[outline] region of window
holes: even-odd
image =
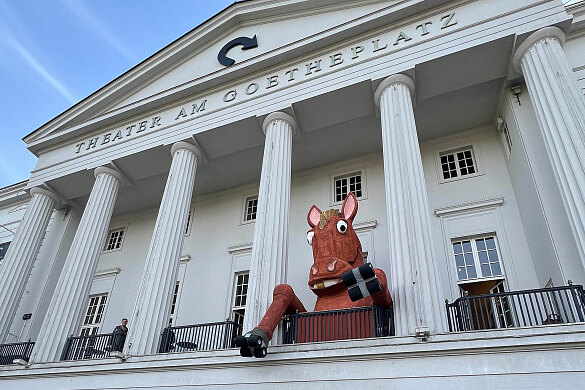
[[[180,287],[180,283],[178,280],[175,285],[172,301],[169,323],[168,327],[169,326],[173,326],[175,317],[175,313],[176,309],[178,295]]]
[[[467,147],[462,149],[440,153],[440,162],[443,180],[446,180],[468,176],[477,174],[477,166],[472,147]]]
[[[6,242],[1,244],[0,245],[0,264],[1,264],[6,253],[10,244],[10,242]]]
[[[237,324],[242,325],[244,320],[246,300],[247,296],[249,273],[245,271],[245,273],[236,274],[235,280],[234,303],[232,311],[234,320]]]
[[[248,221],[252,221],[256,220],[258,204],[258,197],[257,195],[255,196],[247,197],[245,201],[244,220],[244,222]]]
[[[193,209],[190,209],[187,218],[187,222],[185,230],[185,236],[187,236],[190,234],[192,222],[193,214]]]
[[[89,300],[89,304],[84,318],[83,323],[80,334],[82,336],[94,335],[98,333],[100,326],[104,313],[108,295],[106,292],[105,294],[101,294],[91,295]]]
[[[104,250],[105,252],[121,249],[126,228],[122,228],[116,229],[109,231],[108,238]]]
[[[501,131],[502,144],[503,144],[505,150],[508,157],[510,156],[512,148],[512,141],[507,124],[504,121]]]
[[[356,172],[348,174],[334,177],[334,201],[335,203],[343,201],[349,192],[351,192],[358,198],[363,198],[363,189],[362,172]]]
[[[495,236],[487,236],[485,237],[473,238],[452,242],[457,271],[458,281],[464,280],[482,278],[488,278],[503,275],[496,243]]]

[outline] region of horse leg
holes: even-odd
[[[240,352],[242,356],[247,357],[253,356],[258,357],[265,357],[267,352],[266,347],[268,343],[272,338],[275,330],[283,315],[297,312],[307,312],[302,303],[294,293],[292,287],[286,284],[281,284],[276,286],[273,292],[273,301],[258,326],[243,336],[236,337],[235,344],[240,347]]]

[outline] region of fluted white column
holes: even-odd
[[[523,73],[535,110],[536,115],[551,163],[569,219],[581,257],[585,267],[585,99],[562,47],[566,36],[558,27],[547,27],[532,34],[520,45],[513,57],[513,63],[516,70]]]
[[[28,207],[0,267],[0,344],[4,341],[8,333],[24,291],[27,281],[44,236],[52,213],[59,200],[55,194],[42,188],[32,188],[30,191],[31,197]]]
[[[263,123],[263,129],[266,137],[265,143],[259,191],[257,216],[255,225],[248,291],[244,323],[244,331],[250,330],[257,326],[271,303],[273,290],[275,286],[281,283],[286,283],[287,275],[291,168],[292,140],[297,125],[295,119],[286,113],[276,112],[267,116]]]
[[[382,81],[375,93],[376,103],[380,106],[383,150],[385,186],[391,269],[390,276],[390,288],[394,304],[396,335],[412,335],[418,327],[429,327],[433,333],[444,329],[442,300],[437,287],[439,281],[434,262],[435,256],[433,248],[429,206],[418,140],[412,101],[414,90],[414,81],[405,75],[393,75]]]
[[[125,346],[125,353],[134,356],[156,353],[161,333],[168,324],[174,289],[176,283],[188,215],[192,196],[196,170],[202,159],[200,150],[192,144],[185,142],[177,142],[171,147],[172,163],[161,203],[149,249],[137,298],[129,326],[129,331]]]
[[[64,264],[63,270],[59,279],[31,357],[32,362],[47,362],[59,359],[67,337],[77,332],[88,298],[93,277],[100,253],[103,247],[120,185],[123,181],[121,175],[115,170],[104,167],[97,167],[94,172],[96,179],[76,233]]]

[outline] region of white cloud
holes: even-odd
[[[133,64],[135,61],[135,56],[130,51],[100,19],[87,7],[81,1],[63,0],[63,4],[85,24],[96,32],[111,46],[119,53]]]
[[[64,97],[72,104],[78,100],[69,89],[52,75],[41,64],[19,41],[10,34],[4,34],[3,40],[18,53],[31,68],[47,82],[52,86]]]

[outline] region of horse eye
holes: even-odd
[[[341,220],[337,222],[337,228],[338,232],[344,234],[347,230],[347,222],[343,220]]]
[[[309,245],[312,245],[312,241],[314,234],[314,232],[313,231],[309,231],[307,234],[307,241]]]

